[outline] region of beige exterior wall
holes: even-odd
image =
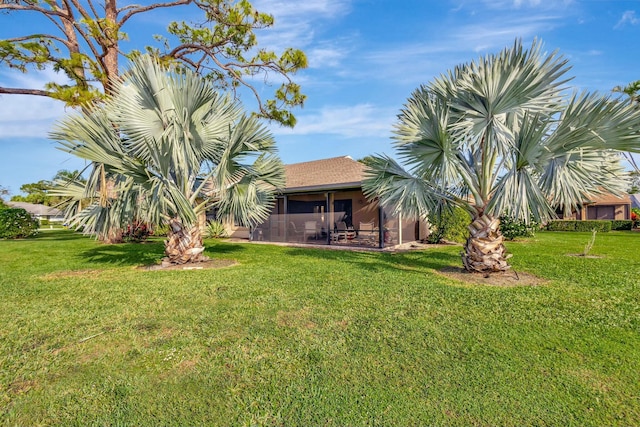
[[[583,214],[581,219],[596,219],[619,220],[630,220],[630,205],[624,204],[607,205],[603,204],[595,204],[589,206],[585,209],[582,210]]]
[[[596,204],[585,206],[577,212],[575,211],[568,215],[560,216],[560,219],[571,220],[586,220],[595,219],[618,220],[630,220],[630,205],[626,204],[618,204],[614,205],[608,204],[600,204],[596,203]]]

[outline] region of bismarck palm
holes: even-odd
[[[620,194],[626,189],[625,174],[618,151],[640,151],[640,116],[638,110],[621,101],[588,93],[574,94],[567,99],[563,94],[568,68],[567,61],[557,54],[542,55],[538,41],[527,52],[518,41],[512,48],[457,67],[414,92],[400,114],[394,137],[399,162],[388,156],[376,156],[364,185],[368,196],[377,197],[385,204],[410,215],[422,217],[442,204],[463,207],[473,217],[462,258],[466,270],[482,272],[501,271],[509,268],[498,219],[501,214],[507,213],[519,219],[545,221],[554,217],[557,208],[570,211],[594,195],[606,192]]]
[[[87,208],[71,207],[68,212],[70,219],[88,233],[103,234],[138,219],[154,224],[164,223],[170,225],[166,253],[172,263],[183,263],[202,259],[203,244],[197,219],[209,208],[215,208],[219,218],[247,225],[262,221],[268,215],[275,199],[275,192],[284,182],[284,173],[272,136],[256,118],[245,115],[237,102],[216,92],[210,83],[190,71],[180,73],[165,69],[149,57],[143,57],[135,62],[123,81],[117,84],[115,95],[101,108],[68,117],[52,134],[65,150],[92,162],[93,170],[85,186],[68,186],[62,190],[78,199],[89,197],[94,201]]]

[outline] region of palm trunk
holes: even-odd
[[[189,226],[185,226],[179,219],[173,218],[170,222],[168,238],[165,242],[165,248],[166,260],[173,264],[182,264],[194,262],[200,262],[208,259],[202,253],[204,249],[201,232],[198,225]]]
[[[123,230],[119,228],[111,228],[105,233],[98,236],[100,240],[104,243],[108,244],[112,244],[123,243]]]
[[[462,253],[462,259],[465,269],[470,272],[476,272],[485,273],[505,271],[510,268],[506,260],[511,256],[506,254],[506,249],[503,243],[504,239],[500,231],[500,223],[499,219],[486,214],[475,218],[469,227],[470,235],[465,245],[465,252]]]

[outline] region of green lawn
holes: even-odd
[[[396,254],[331,251],[208,241],[208,256],[238,260],[238,266],[206,271],[136,271],[133,266],[155,262],[162,256],[162,243],[105,245],[67,231],[45,230],[38,238],[24,241],[0,241],[0,425],[9,425],[425,425],[640,425],[640,233],[618,232],[598,234],[592,253],[603,258],[589,259],[565,256],[582,251],[591,234],[577,233],[540,233],[533,239],[508,244],[514,267],[550,279],[544,286],[500,288],[454,282],[434,273],[443,266],[460,265],[459,247],[439,247],[419,252]]]

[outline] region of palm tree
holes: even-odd
[[[142,57],[135,61],[123,80],[117,84],[115,94],[100,108],[69,116],[58,125],[51,135],[66,151],[92,162],[92,171],[86,183],[70,183],[59,190],[79,201],[89,196],[94,201],[84,210],[76,204],[66,211],[74,225],[83,227],[85,232],[104,235],[135,221],[169,225],[168,239],[165,243],[165,252],[170,262],[178,264],[202,260],[203,243],[198,219],[207,209],[214,208],[221,220],[229,219],[241,224],[251,225],[265,219],[274,203],[276,189],[282,186],[284,173],[271,134],[255,117],[245,115],[238,102],[217,93],[212,84],[191,71],[167,70],[150,57]]]
[[[626,94],[629,98],[629,102],[635,103],[640,102],[640,80],[628,83],[625,87],[617,86],[612,89],[613,92],[622,93]]]
[[[619,93],[627,94],[629,102],[638,108],[640,101],[640,80],[629,83],[626,87],[617,86],[611,91]],[[632,179],[632,189],[637,188],[640,177],[640,168],[636,160],[631,153],[623,153],[623,154],[634,170],[630,175]]]
[[[503,271],[509,268],[498,219],[503,212],[527,222],[532,216],[537,222],[554,218],[557,206],[569,212],[591,196],[605,192],[622,193],[626,187],[618,151],[640,151],[640,115],[629,104],[595,94],[574,93],[566,100],[563,95],[568,62],[557,54],[542,55],[540,42],[535,41],[527,52],[517,40],[513,47],[460,66],[415,91],[401,112],[395,129],[394,144],[401,163],[388,156],[377,156],[364,183],[365,193],[400,212],[423,217],[441,205],[462,207],[471,214],[470,234],[462,254],[464,267],[469,271],[484,272]]]

